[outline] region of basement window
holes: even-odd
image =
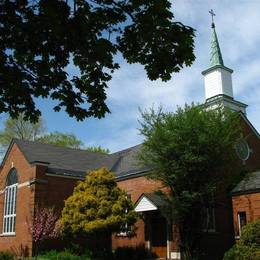
[[[18,181],[16,169],[12,168],[7,177],[5,192],[4,205],[3,227],[3,235],[14,235],[15,233],[16,219],[16,205],[17,191]]]

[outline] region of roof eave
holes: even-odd
[[[121,181],[137,177],[140,177],[145,175],[151,170],[142,170],[144,171],[139,171],[124,175],[120,176],[116,176],[116,181]]]
[[[231,73],[233,73],[233,70],[223,65],[216,65],[214,66],[209,68],[201,72],[204,76],[212,71],[216,70],[217,69],[223,69]]]
[[[260,139],[260,135],[253,125],[251,123],[244,114],[240,111],[239,113],[244,120],[252,130],[258,138],[259,139]]]
[[[260,188],[251,188],[253,189],[241,190],[235,191],[231,191],[232,196],[237,196],[251,194],[256,193],[260,193]]]

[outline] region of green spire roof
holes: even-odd
[[[213,28],[212,35],[211,45],[210,56],[210,66],[213,67],[217,65],[225,66],[224,65],[222,57],[221,52],[218,41],[217,35],[215,29],[215,25],[216,24],[212,23],[212,30]]]

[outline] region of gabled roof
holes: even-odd
[[[138,199],[135,204],[135,211],[138,212],[142,212],[149,211],[158,210],[162,209],[165,205],[165,201],[162,198],[162,197],[155,193],[143,193]]]
[[[2,162],[3,165],[14,143],[16,144],[24,155],[27,161],[31,164],[46,164],[48,168],[46,172],[52,174],[76,177],[84,178],[87,172],[102,167],[106,167],[115,173],[117,177],[123,178],[126,175],[139,173],[144,171],[144,168],[138,164],[136,156],[141,147],[140,145],[112,154],[105,154],[78,149],[74,149],[55,145],[45,144],[38,142],[29,141],[25,140],[13,139]]]
[[[244,194],[249,193],[260,192],[260,171],[258,171],[256,172],[248,173],[248,175],[232,190],[232,194],[234,195],[239,194]]]
[[[66,172],[77,173],[80,175],[84,176],[86,172],[101,167],[105,166],[111,168],[114,162],[114,158],[108,155],[79,149],[75,149],[59,146],[28,141],[15,139],[15,142],[19,148],[22,152],[29,163],[41,162],[48,163],[48,172],[53,172],[53,173],[62,171]]]

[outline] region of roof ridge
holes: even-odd
[[[143,144],[144,143],[140,143],[140,144],[135,145],[128,148],[122,149],[124,150],[120,150],[116,152],[110,154],[110,155],[114,155],[127,152],[133,149],[134,148],[139,146]]]
[[[25,142],[34,144],[38,144],[48,146],[64,149],[76,151],[80,151],[89,153],[94,154],[99,154],[105,156],[110,156],[110,154],[106,154],[98,152],[95,152],[80,148],[75,148],[63,146],[62,145],[52,144],[44,143],[36,140],[36,141],[29,140],[16,138],[11,139],[16,143],[18,142],[16,141],[21,142]]]

